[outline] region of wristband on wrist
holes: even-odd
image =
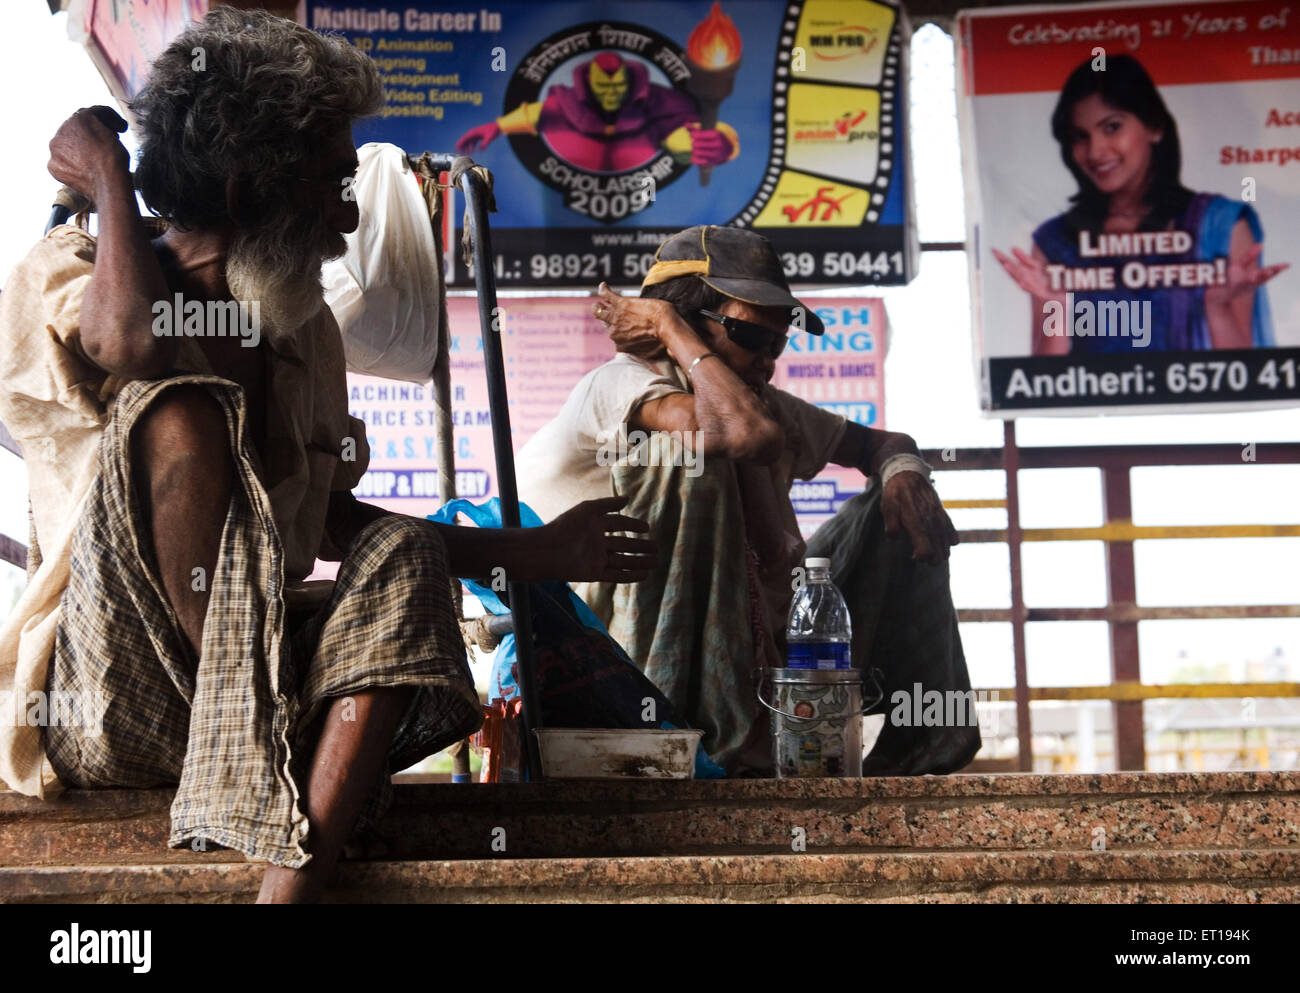
[[[884,487],[895,474],[908,471],[920,473],[929,481],[932,468],[921,456],[908,453],[899,453],[887,458],[882,465],[880,471],[881,486]]]
[[[721,358],[716,352],[708,351],[696,358],[689,366],[686,371],[687,379],[693,383],[692,374],[695,368],[700,362],[709,357]]]

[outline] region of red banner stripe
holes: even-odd
[[[1131,54],[1139,58],[1157,85],[1191,84],[1300,78],[1300,5],[1275,0],[1224,0],[1203,4],[1173,3],[1167,4],[1023,8],[1012,13],[985,14],[974,12],[959,17],[959,33],[965,47],[963,67],[969,94],[980,95],[1059,90],[1069,73],[1101,47],[1108,54]]]

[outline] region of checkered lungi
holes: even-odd
[[[574,584],[574,588],[645,675],[666,695],[686,726],[704,731],[701,746],[730,775],[771,768],[766,712],[757,702],[753,672],[760,663],[753,627],[742,502],[733,465],[724,459],[702,459],[698,475],[676,464],[670,448],[660,448],[634,465],[620,462],[611,467],[612,490],[630,501],[619,513],[648,521],[657,548],[658,565],[647,579],[631,585],[602,582]],[[666,434],[654,433],[648,443],[652,446],[669,446]]]
[[[761,662],[751,618],[743,505],[733,464],[721,459],[703,459],[699,474],[689,472],[663,451],[641,458],[638,465],[619,463],[610,468],[613,490],[629,498],[622,514],[647,520],[658,547],[658,565],[648,579],[635,584],[587,583],[574,587],[642,671],[660,688],[689,727],[703,730],[702,747],[731,775],[772,774],[767,712],[757,702],[753,671]],[[808,539],[806,557],[830,557],[832,579],[845,598],[851,616],[853,666],[862,671],[876,666],[883,671],[885,696],[877,707],[887,714],[894,692],[922,683],[927,689],[969,691],[970,683],[950,590],[947,562],[931,565],[914,561],[909,540],[886,540],[878,485],[850,499]],[[968,765],[980,748],[979,726],[905,728],[887,721],[864,765],[869,775],[914,775],[951,772]],[[784,657],[784,630],[769,632]],[[664,444],[658,433],[649,444]]]
[[[243,438],[243,393],[227,380],[188,375],[160,381],[130,383],[118,396],[100,447],[100,470],[72,542],[70,574],[48,682],[50,697],[102,702],[102,720],[67,726],[54,722],[46,730],[47,757],[63,782],[83,787],[179,785],[171,810],[173,847],[201,838],[283,866],[300,867],[308,862],[308,826],[300,801],[315,742],[306,735],[329,700],[377,687],[410,686],[419,688],[389,748],[389,769],[401,769],[478,729],[482,716],[450,598],[445,546],[431,523],[405,517],[385,517],[362,530],[342,561],[332,595],[322,608],[306,612],[285,610],[282,549],[266,492],[253,469],[246,445],[234,445],[235,483],[213,578],[200,655],[196,660],[164,593],[142,509],[132,490],[129,443],[131,429],[144,410],[167,389],[186,383],[205,386],[226,412],[232,438]],[[389,802],[391,787],[385,772],[367,802],[360,824],[373,823]]]

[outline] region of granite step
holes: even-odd
[[[343,863],[326,902],[548,903],[672,902],[1105,903],[1294,903],[1300,899],[1300,852],[1293,849],[1224,850],[1188,849],[1156,852],[967,852],[690,856],[615,858],[424,860]],[[0,903],[240,903],[254,899],[264,867],[250,863],[226,862],[205,864],[84,865],[0,868]]]
[[[644,781],[451,785],[396,781],[394,806],[380,828],[388,858],[408,862],[492,859],[504,850],[510,860],[792,854],[801,845],[809,855],[985,852],[1139,852],[1300,850],[1300,771],[1062,775],[1017,774],[820,780]],[[244,857],[232,851],[168,850],[170,790],[69,790],[48,802],[0,791],[0,867],[112,866],[158,873],[161,866],[240,864]]]

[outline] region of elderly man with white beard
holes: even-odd
[[[27,458],[35,529],[43,557],[0,637],[0,777],[13,789],[40,796],[55,782],[84,787],[177,785],[169,845],[229,847],[270,863],[259,898],[267,902],[318,897],[347,839],[382,813],[390,792],[389,775],[476,730],[483,717],[450,600],[450,576],[486,576],[499,566],[512,580],[637,580],[649,573],[652,543],[623,534],[646,526],[616,512],[622,499],[588,501],[544,528],[494,531],[440,526],[358,503],[351,493],[369,461],[363,424],[348,414],[341,339],[320,291],[321,260],[341,254],[359,216],[348,182],[357,165],[350,125],[382,107],[382,85],[374,64],[341,38],[325,37],[268,14],[218,8],[162,52],[133,108],[143,138],[136,179],[145,203],[165,222],[157,233],[138,215],[127,153],[115,135],[127,125],[106,107],[78,111],[50,143],[52,176],[94,200],[98,237],[70,224],[54,229],[11,274],[0,302],[0,415]],[[34,694],[103,702],[96,722],[32,722],[23,710]],[[190,300],[197,319],[230,302],[259,325],[257,337],[190,325]],[[342,562],[333,585],[304,584],[316,557]],[[158,320],[179,301],[186,314]]]

